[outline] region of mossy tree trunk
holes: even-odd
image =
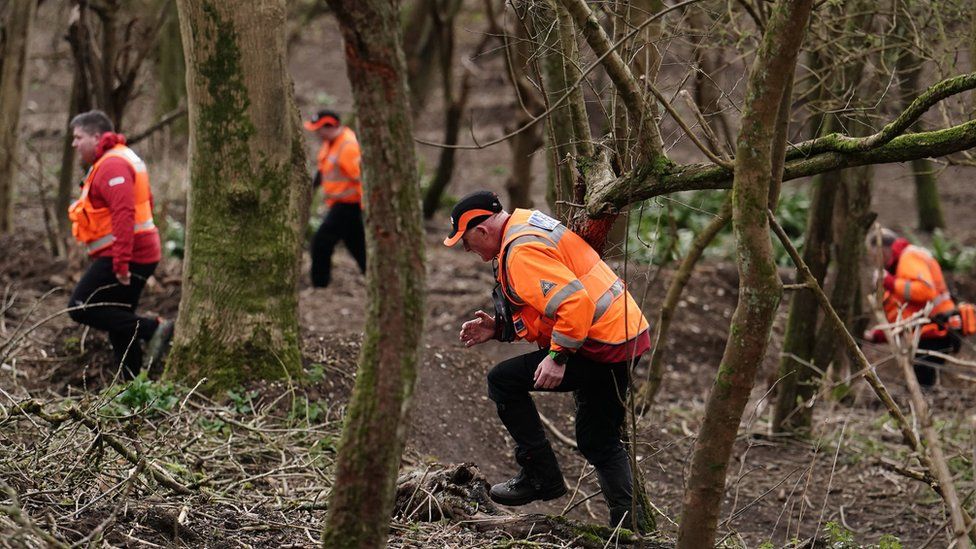
[[[308,195],[305,168],[304,141],[285,58],[285,0],[180,0],[178,4],[187,69],[190,135],[189,157],[191,184],[188,201],[186,251],[178,325],[167,374],[194,380],[206,377],[209,390],[231,387],[250,380],[295,377],[301,370],[297,305],[297,286],[303,211],[307,210]]]
[[[344,37],[347,68],[359,117],[359,134],[363,149],[367,248],[370,259],[367,272],[367,319],[354,392],[347,412],[322,544],[329,549],[384,547],[394,502],[396,478],[405,439],[405,417],[413,390],[423,334],[425,292],[424,247],[417,174],[405,73],[405,63],[395,4],[380,0],[329,0]]]
[[[0,234],[10,233],[13,228],[13,205],[15,198],[15,179],[18,171],[19,125],[27,74],[27,59],[28,47],[37,5],[36,0],[18,0],[9,4],[3,26],[4,39],[0,72]]]
[[[751,70],[743,107],[742,122],[736,149],[732,220],[737,243],[737,260],[740,283],[738,304],[733,315],[726,346],[716,379],[707,400],[704,418],[696,442],[684,495],[677,547],[698,549],[714,545],[719,513],[724,494],[727,467],[740,422],[759,366],[764,358],[775,312],[780,302],[782,288],[773,257],[769,228],[770,197],[776,195],[781,175],[773,173],[774,166],[782,166],[782,158],[774,158],[785,149],[775,141],[787,139],[781,119],[782,103],[788,103],[797,58],[808,22],[813,0],[782,0],[775,5]]]
[[[925,157],[911,160],[911,169],[914,177],[918,226],[922,231],[931,232],[938,228],[945,228],[946,225],[938,191],[938,183],[935,164]],[[904,44],[896,55],[896,64],[901,81],[900,86],[901,102],[902,108],[906,108],[920,92],[920,79],[924,63],[912,52],[910,44]],[[916,131],[925,131],[924,124],[920,121],[913,126]],[[899,18],[899,23],[907,18],[905,14]]]

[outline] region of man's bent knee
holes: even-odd
[[[89,310],[85,308],[85,303],[80,301],[72,300],[69,303],[69,317],[74,321],[81,324],[88,324],[91,316],[91,314]]]

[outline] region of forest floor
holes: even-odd
[[[54,259],[47,250],[41,196],[29,187],[23,191],[16,232],[0,241],[0,491],[8,492],[0,509],[0,547],[57,545],[48,532],[69,543],[100,536],[112,546],[314,547],[321,529],[344,408],[353,386],[364,317],[365,283],[346,251],[336,251],[334,283],[328,289],[312,289],[303,273],[299,294],[306,378],[239,388],[217,403],[187,387],[156,383],[123,385],[113,380],[107,339],[70,321],[63,313],[68,294],[82,272],[85,261]],[[812,537],[843,539],[845,529],[861,544],[876,544],[886,535],[896,536],[904,547],[946,547],[945,516],[940,498],[928,487],[898,471],[913,464],[884,408],[862,380],[831,384],[816,403],[813,434],[802,441],[768,437],[770,406],[789,295],[778,312],[769,349],[744,416],[731,462],[719,529],[725,543],[752,548],[768,540],[777,547]],[[474,256],[440,245],[448,222],[443,212],[427,225],[427,321],[402,470],[471,462],[493,483],[515,474],[511,443],[486,395],[485,373],[498,361],[532,349],[532,345],[491,343],[465,350],[456,339],[460,324],[480,308],[490,307],[491,268]],[[729,321],[737,299],[737,272],[729,261],[710,260],[698,265],[672,326],[664,387],[636,431],[638,457],[662,533],[674,535],[681,510],[683,486],[706,398],[722,355]],[[289,61],[303,115],[324,103],[347,113],[352,107],[339,41],[334,25],[323,18],[295,44]],[[607,510],[598,496],[592,472],[567,440],[573,438],[573,399],[567,394],[538,395],[538,408],[553,426],[550,434],[574,495],[510,511],[560,513],[589,522],[604,524]],[[963,498],[976,492],[972,409],[976,408],[976,373],[957,369],[927,394]],[[56,44],[62,55],[37,55],[25,124],[40,161],[57,164],[68,79],[51,77],[70,73],[63,45],[51,32],[37,38],[39,51]],[[167,213],[180,220],[186,188],[185,151],[167,134],[146,141],[145,150],[158,200]],[[420,524],[398,517],[393,523],[390,547],[464,547],[509,546],[503,533],[487,534],[453,523]],[[500,135],[512,111],[510,93],[497,67],[489,67],[475,86],[470,108],[480,138]],[[913,187],[903,165],[877,169],[874,207],[883,223],[901,229],[912,228]],[[953,240],[976,245],[975,190],[967,183],[971,172],[949,167],[942,174],[941,190]],[[509,153],[505,146],[459,153],[452,195],[484,186],[502,193]],[[180,262],[167,257],[144,293],[142,311],[175,316],[180,298]],[[652,322],[672,271],[630,263],[626,267],[628,284]],[[909,409],[904,380],[879,347],[866,346],[880,376],[904,410]],[[417,125],[417,136],[436,141],[442,136],[437,92]],[[960,295],[976,300],[976,273],[952,274]],[[149,125],[149,93],[135,103],[132,126]],[[41,12],[55,30],[64,14],[47,2]],[[436,164],[437,149],[418,148],[428,174]],[[12,406],[29,397],[44,405],[44,413]],[[537,159],[537,181],[543,181],[544,161]],[[131,450],[130,459],[120,458],[116,446]],[[471,30],[464,42],[468,50],[477,39]],[[961,356],[972,359],[976,353],[969,343]],[[473,19],[463,22],[466,30],[481,26]]]
[[[212,402],[184,388],[152,383],[132,390],[112,381],[108,343],[100,333],[85,331],[62,314],[37,327],[5,362],[0,378],[5,409],[29,396],[55,410],[71,404],[103,422],[101,428],[160,463],[184,484],[203,483],[203,494],[180,495],[149,482],[137,483],[131,493],[119,494],[134,466],[113,456],[100,465],[90,463],[98,439],[76,421],[56,430],[22,418],[0,422],[6,484],[16,488],[41,529],[49,517],[57,517],[57,532],[73,542],[110,517],[106,540],[114,544],[164,543],[178,529],[185,546],[235,540],[252,546],[311,545],[321,521],[343,409],[353,384],[363,321],[364,279],[342,249],[336,256],[335,284],[326,289],[312,289],[303,280],[300,305],[307,379],[241,387],[225,402]],[[884,534],[898,537],[905,547],[920,547],[934,535],[933,547],[947,543],[939,528],[946,520],[940,498],[929,488],[896,472],[912,463],[884,409],[863,382],[853,381],[851,395],[839,402],[828,387],[815,410],[815,433],[806,440],[777,440],[768,436],[768,392],[774,379],[785,303],[731,461],[720,530],[729,542],[752,548],[769,539],[775,546],[825,533],[828,521],[844,526],[862,543],[877,543]],[[474,256],[440,246],[441,226],[428,230],[428,311],[422,359],[411,409],[403,470],[464,462],[475,463],[492,483],[504,480],[516,471],[509,441],[486,394],[485,373],[498,360],[532,349],[531,345],[493,343],[465,350],[457,340],[458,325],[488,303],[490,268]],[[668,354],[668,371],[660,397],[638,426],[638,458],[663,532],[674,534],[681,507],[683,484],[706,397],[722,354],[728,321],[736,300],[736,274],[733,264],[710,262],[698,267],[678,310]],[[39,253],[41,236],[21,233],[0,243],[7,252],[0,261],[0,283],[5,289],[0,341],[22,332],[16,329],[63,311],[68,289],[80,271]],[[976,388],[971,377],[947,374],[928,395],[960,487],[973,487],[971,410],[976,406]],[[550,432],[574,496],[510,511],[562,513],[587,522],[604,523],[607,512],[599,497],[579,502],[598,490],[592,474],[576,450]],[[402,521],[394,524],[390,547],[467,546],[500,538],[445,524],[422,526]],[[179,262],[167,259],[144,295],[142,310],[173,315],[179,302]],[[629,283],[636,296],[646,295],[643,308],[652,316],[671,272],[629,264]],[[573,401],[569,394],[538,394],[540,412],[568,439],[573,437]],[[879,374],[905,410],[909,409],[903,380],[891,365],[882,365]],[[868,349],[874,359],[883,357],[879,349]]]

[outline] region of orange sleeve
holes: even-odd
[[[565,350],[574,352],[582,346],[590,329],[595,309],[595,304],[575,275],[552,254],[553,249],[538,243],[528,243],[514,246],[508,253],[508,276],[516,295],[528,306],[554,321],[550,348],[556,351]]]
[[[359,179],[361,175],[361,165],[360,167],[361,153],[358,142],[353,141],[344,147],[338,160],[340,168],[347,177],[354,179]]]
[[[903,302],[912,302],[920,304],[924,304],[934,299],[937,295],[934,278],[926,262],[921,258],[914,255],[905,254],[899,260],[895,278],[894,294],[901,298]]]

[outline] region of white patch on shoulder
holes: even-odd
[[[553,230],[559,225],[559,221],[537,210],[532,212],[528,220],[529,224],[549,231]]]
[[[111,186],[115,186],[121,184],[125,182],[125,178],[121,176],[110,179],[107,184],[111,187]]]

